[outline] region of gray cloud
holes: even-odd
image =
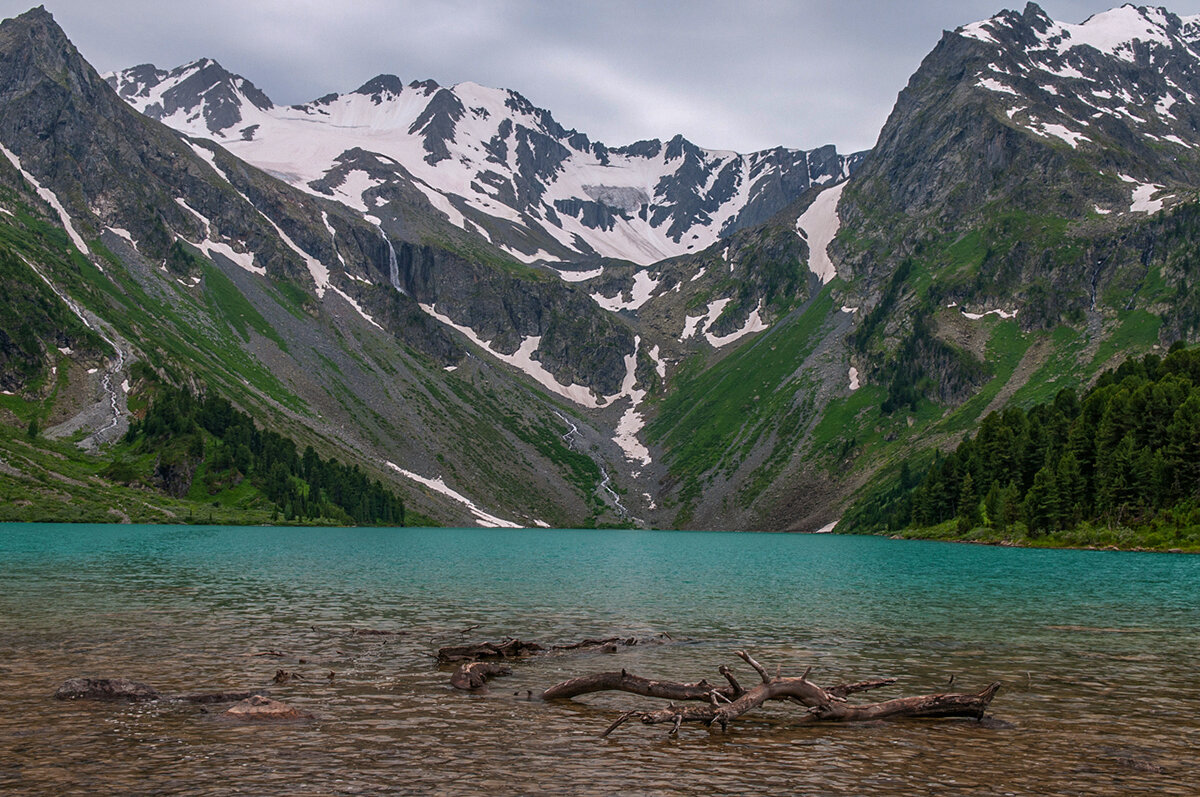
[[[348,91],[381,71],[397,74],[406,80],[431,77],[446,85],[468,80],[517,90],[567,125],[613,145],[680,133],[702,146],[747,151],[780,145],[806,148],[834,142],[844,151],[871,147],[900,89],[946,29],[987,17],[1004,7],[1003,0],[842,0],[836,3],[801,0],[683,1],[647,0],[492,0],[482,3],[457,0],[210,0],[203,4],[180,0],[46,0],[45,4],[85,56],[102,72],[148,61],[167,68],[207,55],[256,83],[277,103],[299,103],[333,91]],[[1047,0],[1042,5],[1055,19],[1077,22],[1116,3],[1100,0]],[[0,0],[0,15],[10,17],[29,7],[18,0]],[[1175,13],[1200,14],[1200,0],[1173,5]]]

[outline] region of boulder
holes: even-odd
[[[145,684],[122,678],[111,679],[105,678],[72,678],[64,682],[55,693],[56,698],[62,700],[76,700],[80,699],[110,701],[143,702],[158,700],[160,696],[158,691]]]

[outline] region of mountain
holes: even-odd
[[[199,144],[130,109],[90,67],[46,12],[40,8],[0,24],[0,144],[0,242],[14,255],[4,279],[25,279],[50,310],[31,319],[25,306],[10,305],[13,361],[26,363],[5,378],[9,421],[36,418],[51,437],[93,427],[95,445],[121,435],[139,399],[131,368],[139,360],[169,382],[205,386],[251,412],[259,422],[403,486],[419,513],[453,523],[549,522],[561,525],[622,517],[601,489],[600,466],[565,443],[568,416],[542,392],[538,380],[605,406],[634,388],[637,371],[654,371],[627,325],[569,284],[532,271],[456,229],[445,230],[440,247],[405,240],[342,204],[292,188],[211,145]],[[439,318],[459,307],[488,337],[464,336]],[[577,445],[598,434],[585,420],[577,419]],[[606,456],[621,456],[616,444],[600,435]],[[6,302],[24,301],[25,291],[6,294]],[[80,319],[56,330],[54,319]]]
[[[444,88],[431,80],[404,83],[395,75],[379,75],[350,93],[329,95],[302,105],[277,107],[248,80],[225,70],[208,58],[167,71],[145,64],[106,76],[119,95],[140,111],[192,137],[211,138],[241,158],[305,191],[334,198],[378,218],[387,197],[400,185],[415,187],[450,223],[478,233],[524,263],[570,264],[610,257],[642,265],[705,248],[726,234],[763,222],[812,187],[845,178],[862,155],[842,156],[831,145],[808,151],[780,148],[745,155],[702,149],[678,135],[669,141],[649,140],[615,148],[563,127],[551,115],[516,92],[466,83]]]
[[[867,159],[839,209],[847,225],[865,231],[863,247],[842,246],[838,252],[852,270],[876,281],[914,251],[968,230],[990,229],[1022,212],[1067,229],[1069,238],[1100,248],[1118,232],[1191,198],[1200,181],[1200,72],[1200,18],[1180,18],[1163,10],[1124,5],[1075,25],[1055,22],[1031,2],[1022,13],[1010,11],[946,34],[909,82],[881,134],[874,156]],[[1119,256],[1100,264],[1060,252],[1061,268],[1046,269],[1042,249],[1027,235],[988,274],[995,282],[958,288],[947,295],[963,304],[1016,309],[1032,300],[1041,316],[1029,322],[1049,326],[1074,313],[1092,311],[1107,284],[1124,279]]]
[[[215,391],[269,429],[393,484],[411,510],[441,522],[801,530],[869,522],[868,506],[960,441],[991,410],[1048,402],[1063,387],[1084,387],[1120,359],[1200,335],[1200,221],[1195,20],[1126,5],[1076,25],[1056,22],[1035,5],[947,32],[913,75],[869,154],[779,149],[747,156],[705,151],[681,139],[610,148],[562,127],[514,92],[377,77],[356,91],[280,108],[249,82],[206,60],[168,71],[145,65],[100,79],[44,11],[34,10],[0,27],[0,248],[1,280],[13,287],[0,314],[0,420],[100,448],[154,398],[153,382]]]
[[[1049,400],[1059,388],[1084,386],[1119,359],[1195,338],[1200,328],[1200,265],[1194,245],[1199,228],[1200,153],[1197,18],[1178,17],[1164,10],[1124,5],[1075,25],[1053,21],[1034,4],[944,34],[901,93],[876,146],[846,187],[838,211],[846,231],[830,249],[848,279],[846,302],[862,308],[862,319],[851,338],[855,364],[879,388],[884,415],[905,415],[920,429],[919,417],[930,405],[943,407],[943,418],[923,427],[927,443],[946,449],[988,411]],[[894,480],[899,459],[895,451],[877,466]],[[920,443],[899,448],[918,452]]]

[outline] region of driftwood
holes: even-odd
[[[642,644],[664,644],[674,639],[668,634],[661,633],[651,637],[624,637],[588,638],[574,643],[546,646],[533,642],[526,642],[513,638],[506,638],[498,642],[483,642],[465,645],[448,646],[439,649],[436,657],[439,663],[445,664],[450,663],[524,658],[543,653],[555,651],[577,652],[597,650],[607,652],[613,652],[622,647],[630,647]]]
[[[437,659],[439,663],[475,662],[492,660],[524,658],[540,652],[545,649],[536,643],[527,643],[517,639],[509,638],[495,643],[489,642],[443,647],[438,650]]]
[[[652,680],[633,675],[624,670],[581,677],[552,686],[542,694],[544,700],[566,699],[599,691],[622,691],[674,701],[695,701],[703,705],[676,706],[673,702],[663,709],[625,712],[602,735],[607,736],[627,721],[636,718],[644,724],[671,723],[673,736],[684,722],[698,722],[710,727],[718,724],[724,731],[731,721],[771,700],[786,700],[808,708],[793,720],[799,724],[818,722],[849,722],[908,717],[982,717],[1001,685],[998,681],[978,693],[956,694],[933,694],[865,704],[849,704],[846,699],[849,695],[893,684],[895,679],[866,681],[823,688],[808,679],[811,668],[799,677],[770,676],[765,668],[743,650],[736,653],[759,674],[762,683],[745,690],[727,666],[719,669],[728,684],[714,686],[706,681],[687,683]]]
[[[511,669],[505,665],[493,662],[472,662],[461,665],[451,677],[450,683],[454,688],[471,691],[483,689],[490,678],[511,674]]]
[[[647,639],[632,637],[589,638],[573,643],[546,647],[534,642],[526,642],[513,638],[507,638],[499,642],[485,642],[439,648],[436,658],[440,664],[464,663],[451,675],[450,683],[455,688],[472,691],[484,689],[489,678],[512,674],[507,666],[490,663],[500,660],[522,659],[543,653],[558,651],[571,652],[592,651],[615,652],[618,648],[632,646],[649,642],[660,644],[673,638],[664,633]]]

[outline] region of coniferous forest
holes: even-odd
[[[196,491],[193,482],[198,480],[210,495],[248,481],[275,505],[279,518],[287,521],[320,519],[346,524],[403,525],[405,517],[404,501],[394,492],[356,466],[343,465],[335,459],[322,459],[310,445],[300,454],[294,441],[272,431],[258,428],[250,417],[224,399],[211,394],[196,396],[186,389],[159,385],[143,419],[132,423],[124,441],[132,453],[148,450],[158,452],[154,475],[158,487],[178,497]],[[106,475],[119,480],[130,480],[122,461],[117,460]]]
[[[1151,353],[1105,373],[1081,395],[1064,388],[1052,401],[1024,409],[1013,407],[987,415],[974,435],[966,438],[950,453],[936,455],[923,474],[911,460],[902,464],[899,480],[884,499],[868,507],[855,520],[865,526],[893,531],[949,526],[946,530],[960,536],[979,529],[1037,538],[1081,528],[1185,529],[1200,526],[1200,350],[1174,345],[1165,358]]]

